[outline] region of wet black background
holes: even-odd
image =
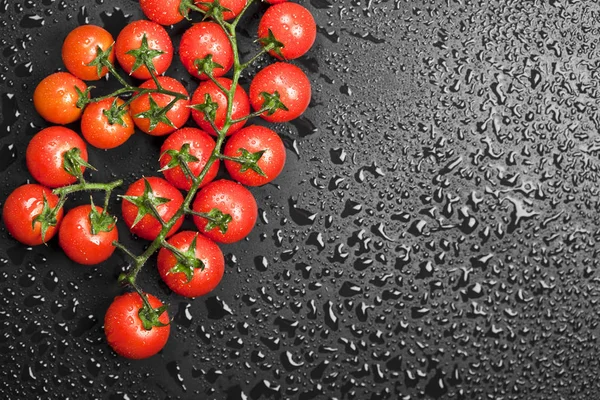
[[[150,262],[140,277],[143,288],[169,302],[175,319],[168,344],[158,356],[146,361],[129,361],[116,356],[103,341],[102,318],[113,297],[121,292],[115,281],[126,261],[119,253],[97,268],[74,265],[60,251],[56,243],[29,249],[0,232],[0,397],[14,399],[51,398],[96,398],[325,399],[504,398],[508,399],[595,398],[598,388],[598,188],[599,159],[598,68],[599,6],[593,1],[349,1],[314,0],[302,3],[313,12],[319,28],[314,49],[297,62],[313,82],[313,101],[305,116],[291,124],[275,126],[288,147],[288,166],[274,185],[252,189],[260,208],[260,221],[246,242],[222,247],[229,263],[222,284],[207,297],[189,301],[168,292]],[[37,82],[61,67],[59,47],[68,31],[86,22],[105,26],[115,37],[126,22],[143,17],[136,1],[1,1],[1,87],[0,167],[2,202],[12,190],[29,179],[23,154],[30,138],[47,124],[35,113],[30,98]],[[89,177],[96,182],[123,177],[127,184],[158,169],[156,158],[162,140],[138,133],[122,148],[105,152],[90,148],[90,162],[101,170]],[[263,5],[252,8],[239,33],[245,58],[257,50],[252,41]],[[167,74],[181,78],[191,92],[197,85],[176,61]],[[139,253],[145,245],[120,226],[121,238]],[[185,21],[169,30],[176,39],[188,26]],[[72,206],[86,200],[82,195],[69,201]],[[112,80],[94,93],[109,91]]]

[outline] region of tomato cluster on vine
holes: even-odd
[[[170,327],[167,307],[162,301],[137,287],[136,276],[156,251],[158,273],[173,293],[192,298],[205,295],[218,285],[224,275],[224,257],[217,243],[233,243],[247,237],[256,222],[258,210],[254,195],[244,186],[260,186],[272,181],[281,173],[287,156],[280,136],[268,127],[246,124],[250,118],[260,117],[269,122],[286,122],[298,117],[307,109],[311,96],[310,82],[302,70],[287,61],[306,54],[316,39],[316,25],[311,13],[300,5],[279,0],[267,0],[271,5],[260,19],[257,36],[262,50],[247,62],[240,62],[236,38],[236,25],[253,0],[140,0],[140,7],[148,19],[131,22],[121,30],[116,39],[102,27],[93,25],[78,26],[67,35],[62,46],[62,59],[67,72],[56,72],[43,79],[33,93],[34,107],[45,120],[55,125],[41,130],[31,139],[26,152],[26,165],[35,182],[16,188],[5,201],[2,215],[7,230],[17,240],[28,245],[40,245],[58,235],[59,244],[69,258],[78,264],[93,265],[107,261],[117,247],[132,259],[129,269],[120,276],[119,282],[133,290],[115,298],[106,313],[104,325],[108,343],[120,355],[131,358],[144,358],[157,354],[167,341]],[[98,149],[112,149],[125,143],[137,129],[149,135],[166,136],[157,159],[162,176],[143,177],[131,184],[122,196],[121,217],[132,234],[151,242],[143,254],[135,255],[119,242],[116,226],[117,218],[108,210],[112,191],[122,184],[122,180],[106,183],[88,182],[84,176],[86,170],[95,168],[88,163],[88,144]],[[240,72],[264,53],[268,53],[279,61],[262,69],[254,76],[247,91],[239,83]],[[200,82],[191,95],[179,81],[166,75],[176,53],[186,70]],[[104,206],[91,204],[64,210],[69,195],[77,191],[104,191]],[[191,12],[204,14],[203,21],[191,24],[185,31],[176,50],[166,27],[190,17]],[[123,85],[111,94],[94,98],[86,82],[99,80],[109,74]],[[185,214],[191,216],[198,231],[179,231]],[[222,160],[232,180],[215,180]],[[120,75],[117,65],[140,85],[134,86]],[[64,126],[79,121],[82,135]],[[198,127],[185,126],[192,119]]]

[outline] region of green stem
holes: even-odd
[[[58,188],[53,190],[53,193],[57,195],[62,197],[75,192],[93,190],[111,191],[118,186],[122,185],[123,181],[119,179],[115,181],[107,183],[95,183],[83,182],[68,186]]]
[[[253,112],[241,118],[233,120],[231,120],[231,123],[232,125],[252,118],[257,117],[263,114],[264,112],[268,111],[268,108],[261,108],[260,110]]]
[[[113,241],[112,244],[115,247],[119,249],[125,253],[127,255],[134,260],[137,260],[137,256],[130,251],[129,250],[128,248],[119,242],[117,241]]]
[[[253,57],[249,60],[241,65],[243,70],[249,66],[254,62],[260,57],[264,54],[270,50],[266,47],[262,47],[260,51]]]

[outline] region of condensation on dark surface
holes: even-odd
[[[252,189],[261,210],[258,224],[246,242],[222,247],[228,264],[222,284],[208,297],[188,300],[175,296],[160,281],[152,259],[141,275],[142,287],[169,302],[174,322],[168,344],[160,354],[146,361],[130,361],[116,356],[105,343],[102,326],[104,312],[119,289],[116,278],[127,262],[119,253],[97,268],[74,265],[61,253],[56,242],[31,249],[18,244],[2,229],[0,236],[0,398],[207,399],[596,399],[599,391],[598,314],[599,193],[597,186],[600,161],[599,66],[600,7],[593,1],[558,0],[540,1],[350,1],[314,0],[302,3],[316,16],[318,37],[312,52],[296,61],[313,82],[313,99],[307,113],[294,123],[275,126],[289,150],[286,170],[274,184]],[[61,66],[59,47],[67,31],[84,22],[104,25],[114,36],[125,23],[142,17],[137,2],[41,0],[0,1],[1,84],[0,159],[2,199],[28,179],[23,155],[29,138],[47,124],[35,113],[30,98],[37,82]],[[137,132],[124,147],[106,152],[90,149],[90,161],[100,169],[89,178],[97,182],[122,177],[129,183],[156,170],[161,140]],[[243,57],[251,57],[260,6],[253,7],[240,30]],[[168,73],[182,79],[191,92],[197,84],[176,61]],[[120,227],[121,238],[139,252],[145,244]],[[169,30],[176,38],[188,25],[185,21]],[[71,205],[86,201],[83,195],[70,200]],[[255,67],[241,80],[248,84]]]

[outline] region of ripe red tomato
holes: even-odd
[[[123,220],[131,232],[144,239],[153,240],[157,237],[161,230],[162,226],[158,220],[152,214],[150,207],[142,203],[134,204],[134,202],[141,202],[141,196],[143,196],[146,188],[146,180],[150,186],[151,191],[150,198],[161,198],[168,199],[168,202],[159,202],[154,203],[159,214],[164,221],[169,221],[176,213],[183,203],[183,196],[175,187],[165,180],[157,177],[149,177],[140,179],[129,186],[122,201],[122,210]],[[183,217],[180,217],[168,233],[167,236],[174,234],[179,228],[183,222]],[[134,199],[126,198],[131,195]],[[140,216],[142,217],[135,223]]]
[[[43,241],[41,231],[42,225],[39,221],[34,223],[34,219],[41,214],[44,208],[44,197],[46,200],[49,209],[53,208],[59,203],[59,198],[55,195],[46,187],[36,184],[26,184],[15,189],[8,197],[4,203],[2,214],[4,223],[8,232],[17,240],[22,243],[30,246],[37,245],[47,242],[55,235],[62,220],[64,209],[61,207],[56,214],[56,224],[47,228]]]
[[[146,66],[142,62],[141,57],[136,66],[136,53],[139,49],[162,52],[161,54],[157,54],[149,60],[154,67],[156,76],[164,74],[169,67],[173,57],[173,46],[169,35],[165,29],[160,25],[154,22],[145,20],[139,20],[130,23],[119,33],[115,45],[115,51],[118,62],[125,71],[135,78],[147,80],[152,77]],[[145,35],[147,48],[143,49],[143,39]],[[135,65],[136,69],[132,70]]]
[[[279,93],[280,101],[286,106],[288,110],[279,109],[269,116],[266,112],[261,115],[262,118],[270,122],[286,122],[294,119],[300,116],[306,109],[310,103],[311,95],[311,88],[309,80],[302,70],[294,65],[283,62],[277,62],[266,67],[257,73],[251,83],[249,91],[249,96],[252,107],[257,111],[261,109],[265,100],[262,94],[264,92],[270,94]]]
[[[79,152],[79,156],[83,161],[87,162],[88,157],[86,144],[80,136],[70,129],[59,126],[53,126],[42,130],[35,135],[30,141],[26,150],[26,163],[29,171],[35,180],[45,186],[53,188],[69,185],[76,182],[77,178],[65,170],[65,153],[72,149],[77,148]],[[85,166],[80,166],[81,173],[85,171]]]
[[[197,158],[199,161],[192,161],[187,163],[189,168],[194,175],[198,176],[208,161],[215,146],[215,141],[205,132],[195,128],[183,128],[168,136],[161,148],[159,161],[161,170],[167,166],[174,159],[168,152],[174,150],[179,152],[186,143],[189,147],[189,154]],[[163,170],[163,174],[167,181],[176,187],[187,191],[192,187],[192,180],[186,176],[180,166],[174,166],[176,167]],[[204,186],[215,178],[219,169],[219,160],[215,160],[201,182],[200,187]]]
[[[258,186],[263,185],[275,179],[283,169],[286,158],[286,151],[283,143],[279,136],[271,130],[262,126],[252,125],[237,132],[228,140],[224,150],[224,155],[232,157],[238,157],[243,155],[242,148],[250,153],[255,153],[261,151],[265,151],[256,163],[266,176],[262,176],[257,172],[251,169],[247,169],[242,172],[244,168],[243,165],[234,161],[225,160],[225,165],[229,173],[233,179],[247,186]]]
[[[87,265],[91,265],[98,264],[109,259],[115,249],[112,242],[118,240],[118,232],[113,218],[107,214],[103,213],[102,207],[95,206],[96,213],[92,214],[92,206],[88,204],[76,207],[68,211],[61,224],[59,230],[59,244],[67,256],[72,260],[80,264]],[[92,231],[92,221],[94,221],[94,234]]]
[[[210,183],[198,192],[193,203],[192,208],[195,212],[209,213],[216,208],[224,214],[229,214],[232,219],[228,224],[228,228],[226,233],[222,233],[218,227],[205,231],[209,222],[206,218],[195,216],[193,218],[194,222],[200,231],[209,238],[217,242],[224,243],[232,243],[240,240],[246,237],[255,225],[258,214],[257,204],[251,192],[240,184],[227,180],[219,180]]]
[[[139,293],[131,292],[116,297],[107,310],[104,320],[104,329],[107,342],[116,353],[124,357],[132,359],[143,359],[155,355],[164,347],[169,337],[170,329],[168,313],[164,311],[157,320],[165,326],[155,326],[150,329],[145,328],[140,317],[140,311],[144,305]],[[156,309],[163,306],[162,301],[150,294],[145,294],[152,308]]]
[[[224,273],[224,257],[219,247],[211,240],[197,232],[187,231],[182,231],[170,238],[167,242],[184,253],[189,250],[196,259],[201,260],[204,266],[200,268],[196,268],[182,264],[169,249],[163,248],[158,252],[157,265],[160,276],[170,289],[179,295],[192,298],[205,295],[217,287]],[[190,248],[195,238],[195,250]]]
[[[94,102],[87,105],[82,116],[81,127],[82,134],[89,144],[95,147],[103,149],[110,149],[119,146],[127,141],[134,132],[134,123],[127,107],[120,117],[122,121],[123,125],[118,122],[111,124],[108,119],[105,113],[112,108],[110,107],[116,99],[116,105],[119,106],[125,102],[119,98],[107,98],[98,102]]]
[[[58,72],[45,77],[37,86],[33,95],[34,106],[37,112],[46,120],[52,123],[64,125],[78,120],[84,111],[76,106],[79,98],[76,88],[78,88],[82,93],[86,91],[87,85],[80,79],[67,72]]]
[[[94,25],[82,25],[71,31],[66,37],[62,47],[62,59],[65,66],[70,73],[83,80],[97,80],[106,75],[109,69],[103,66],[99,75],[96,66],[88,66],[97,56],[97,48],[100,47],[103,51],[107,51],[113,45],[114,40],[111,34],[101,27]],[[108,59],[112,63],[114,63],[114,49],[111,49]]]
[[[145,16],[151,20],[162,25],[172,25],[181,21],[185,18],[180,12],[180,5],[182,0],[140,0],[139,4]]]
[[[316,38],[316,24],[312,15],[307,9],[298,4],[290,2],[287,2],[275,5],[268,8],[261,18],[258,29],[258,38],[268,38],[270,29],[277,41],[281,42],[285,46],[279,50],[284,58],[289,60],[297,58],[305,54],[312,46]],[[282,59],[274,50],[268,52],[276,58]]]
[[[218,129],[222,129],[226,118],[228,102],[227,97],[213,81],[206,81],[200,83],[193,95],[191,101],[192,106],[204,103],[206,94],[210,95],[211,101],[217,103],[217,107],[214,120],[215,124]],[[246,117],[250,112],[250,103],[246,92],[241,85],[238,85],[234,94],[232,110],[232,119],[234,120]],[[210,123],[206,120],[203,112],[192,108],[192,117],[199,127],[214,136],[217,135]],[[240,129],[247,121],[245,120],[231,125],[227,131],[228,136]],[[230,89],[232,84],[232,80],[225,78],[217,78],[217,81],[226,89]]]
[[[220,0],[219,4],[230,11],[223,12],[223,19],[227,21],[233,19],[238,15],[239,15],[246,5],[247,1],[245,0]],[[204,3],[211,3],[215,0],[196,0],[196,4],[199,8],[203,10],[207,10],[208,8]]]
[[[183,35],[180,42],[179,53],[180,60],[184,66],[191,75],[204,80],[209,78],[203,73],[199,73],[194,61],[203,59],[210,54],[214,63],[219,64],[222,68],[217,67],[213,71],[213,77],[219,77],[227,73],[233,64],[233,51],[226,33],[216,22],[201,22],[191,26]]]
[[[150,97],[154,101],[157,107],[164,107],[173,100],[173,96],[157,93],[140,95],[130,103],[130,112],[133,118],[135,124],[140,130],[153,136],[161,136],[172,132],[184,125],[188,119],[191,111],[188,107],[190,103],[189,99],[183,99],[176,102],[166,114],[166,118],[176,127],[171,126],[164,122],[159,122],[153,127],[150,119],[145,116],[139,116],[140,113],[147,113],[152,111]],[[190,97],[186,89],[180,82],[173,78],[165,76],[160,76],[157,79],[162,87],[170,91],[180,93],[188,97]],[[157,89],[155,81],[151,79],[138,86],[143,89],[146,88]]]

